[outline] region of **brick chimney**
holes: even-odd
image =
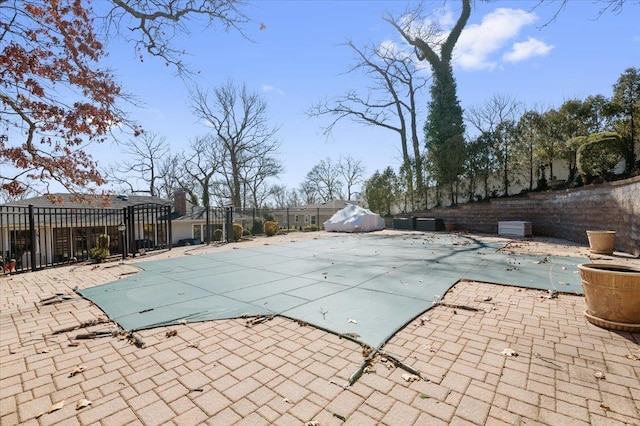
[[[174,211],[178,216],[182,216],[186,215],[186,195],[185,191],[181,190],[176,190],[174,193]]]

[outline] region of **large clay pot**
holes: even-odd
[[[640,331],[640,268],[622,265],[586,263],[578,265],[587,306],[584,315],[589,322],[606,329],[622,331]]]
[[[609,255],[613,254],[616,233],[615,231],[597,230],[586,230],[589,242],[590,248],[590,253],[601,254],[605,254]]]

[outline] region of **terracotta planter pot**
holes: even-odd
[[[589,242],[590,248],[590,252],[597,254],[605,254],[609,255],[613,254],[616,233],[615,231],[593,230],[594,231],[586,230]]]
[[[587,263],[578,265],[580,272],[587,308],[584,314],[589,322],[606,329],[622,331],[640,331],[640,268],[621,265]]]
[[[446,232],[447,231],[454,231],[455,229],[455,222],[445,222],[444,224]]]

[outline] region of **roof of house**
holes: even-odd
[[[16,206],[16,207],[33,205],[35,207],[81,208],[112,208],[116,209],[135,205],[146,204],[150,204],[171,205],[171,202],[158,197],[143,195],[85,195],[83,200],[77,195],[65,193],[55,193],[2,204],[4,206]]]
[[[293,211],[298,210],[326,209],[339,210],[345,207],[349,204],[357,205],[363,207],[363,201],[348,200],[336,199],[331,201],[319,203],[309,204],[302,206],[293,206],[288,208],[288,209]],[[287,210],[287,208],[283,208],[281,209],[275,209],[281,212]]]

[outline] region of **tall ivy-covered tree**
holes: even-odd
[[[445,38],[440,37],[434,29],[420,29],[417,24],[423,14],[421,6],[411,13],[407,14],[400,21],[387,17],[385,20],[395,27],[407,43],[414,47],[418,60],[427,60],[432,69],[433,79],[427,122],[425,126],[426,146],[434,166],[435,176],[439,184],[453,186],[463,171],[464,156],[460,156],[460,150],[464,145],[463,135],[464,131],[463,112],[458,99],[456,83],[451,64],[453,50],[471,14],[471,0],[461,0],[462,8],[459,16],[454,26]]]

